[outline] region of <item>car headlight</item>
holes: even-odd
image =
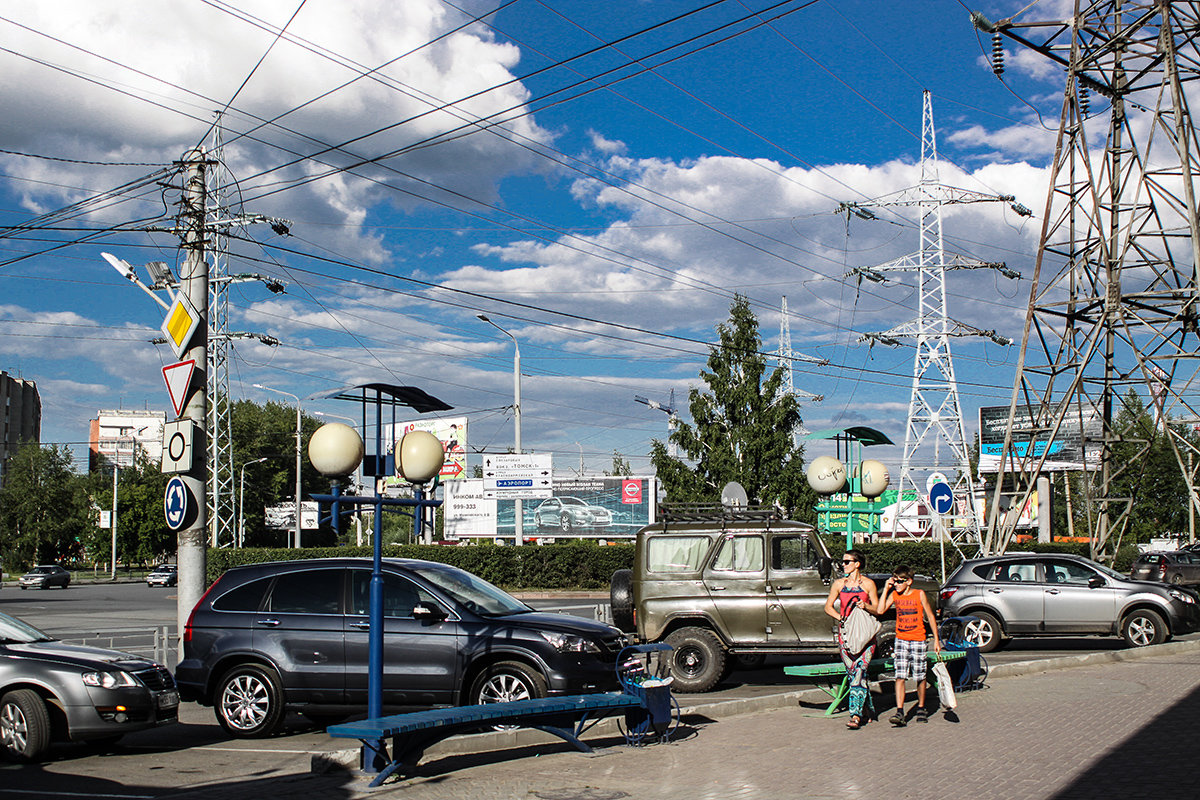
[[[137,681],[129,673],[122,671],[114,671],[112,672],[87,672],[82,675],[83,683],[88,686],[110,689],[121,687],[138,686]]]
[[[540,635],[555,648],[556,652],[598,653],[603,652],[596,644],[587,638],[576,635],[555,632],[539,631]]]
[[[1196,599],[1191,595],[1185,592],[1174,589],[1169,589],[1168,592],[1172,598],[1188,604],[1192,604],[1196,603]]]

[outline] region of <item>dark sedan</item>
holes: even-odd
[[[165,667],[140,657],[116,651],[62,643],[15,617],[0,612],[0,752],[19,761],[36,761],[46,753],[52,740],[112,743],[127,733],[177,721],[179,698],[171,673]]]
[[[1200,554],[1187,551],[1145,552],[1133,563],[1130,575],[1133,579],[1157,581],[1167,583],[1188,585],[1200,583]]]
[[[40,565],[35,567],[20,578],[18,584],[21,589],[34,588],[48,589],[56,586],[65,590],[70,584],[70,573],[60,566],[51,564],[49,565]]]

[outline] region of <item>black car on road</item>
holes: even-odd
[[[977,619],[967,625],[967,635],[977,643],[981,652],[991,652],[1013,637],[1037,636],[1098,635],[1121,636],[1131,648],[1161,643],[1176,635],[1200,631],[1200,597],[1188,588],[1131,579],[1099,563],[1079,556],[1063,554],[1013,553],[964,561],[945,583],[938,594],[942,617],[972,616]]]
[[[0,613],[0,751],[18,761],[35,761],[44,755],[53,740],[113,743],[124,734],[173,722],[177,719],[179,699],[171,673],[165,667],[135,655],[110,650],[62,643],[12,615]]]
[[[229,569],[213,584],[192,611],[184,629],[183,657],[175,673],[183,697],[213,706],[218,722],[234,737],[260,737],[278,731],[289,708],[321,723],[366,710],[371,559],[336,558],[256,564]],[[387,710],[503,701],[615,689],[615,660],[625,643],[624,634],[607,624],[563,614],[539,612],[471,573],[445,564],[407,559],[383,560],[384,645],[383,703]]]

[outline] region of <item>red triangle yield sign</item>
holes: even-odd
[[[177,418],[181,416],[187,397],[187,391],[190,386],[196,363],[194,359],[184,361],[162,367],[162,372],[175,414]]]

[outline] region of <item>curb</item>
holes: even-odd
[[[1148,657],[1163,656],[1200,650],[1200,639],[1183,642],[1173,642],[1135,649],[1103,652],[997,665],[989,669],[988,679],[1014,677],[1077,667],[1134,660]],[[743,698],[680,706],[680,716],[702,716],[712,720],[739,715],[794,707],[802,701],[827,702],[830,696],[819,688],[793,690],[751,698]],[[462,755],[546,744],[563,744],[560,738],[532,729],[462,735],[444,740],[426,750],[426,756]],[[313,754],[311,761],[311,773],[322,774],[335,770],[357,771],[361,749],[356,748]],[[621,735],[617,717],[610,717],[589,728],[587,734],[592,737]],[[873,690],[882,692],[882,684],[874,681]]]

